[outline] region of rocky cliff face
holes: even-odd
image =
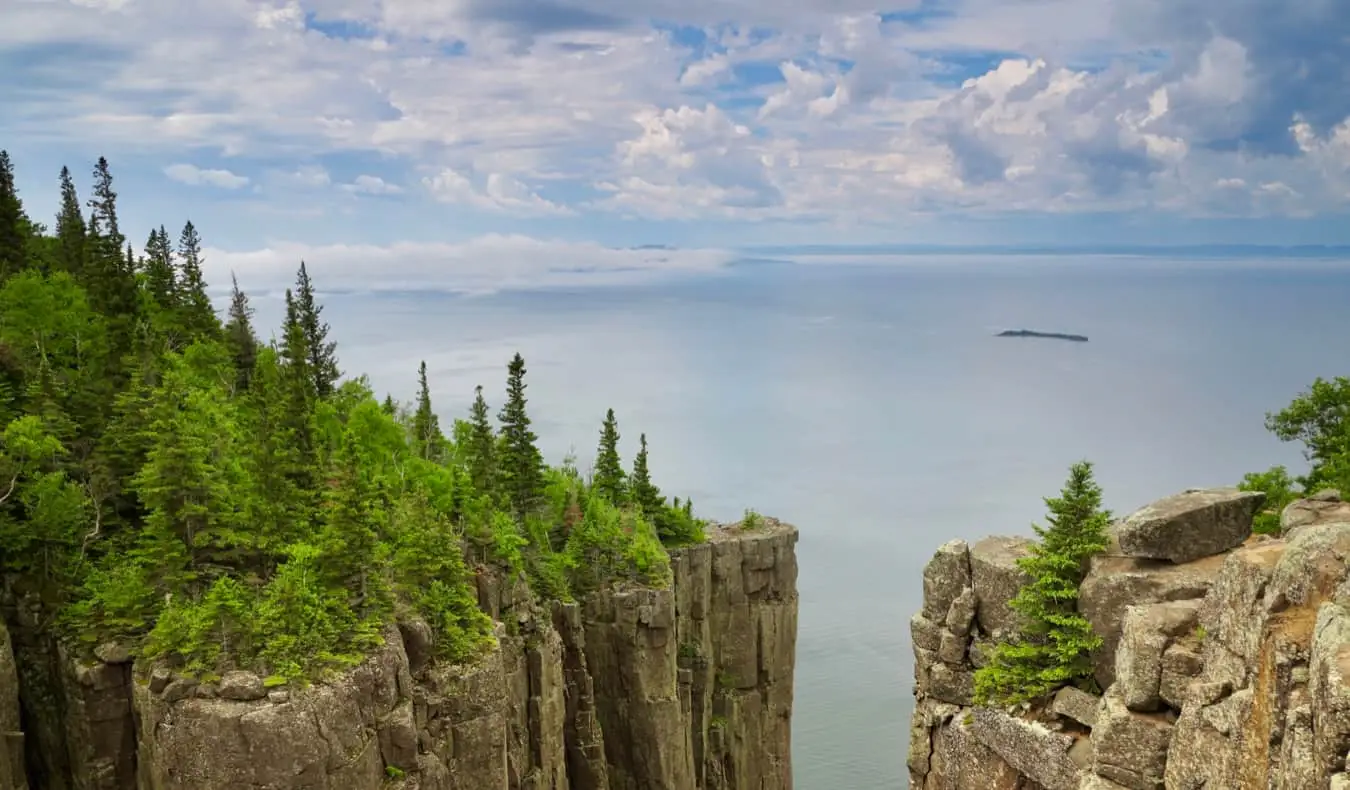
[[[1292,504],[1283,512],[1281,537],[1252,536],[1251,525],[1262,496],[1226,489],[1185,492],[1150,505],[1113,526],[1113,547],[1095,560],[1080,590],[1080,608],[1106,642],[1096,660],[1096,678],[1105,692],[1099,697],[1069,687],[1041,706],[999,710],[971,706],[972,676],[992,638],[1015,632],[1016,623],[1004,602],[1022,581],[1014,563],[1026,544],[1016,539],[990,538],[970,546],[958,541],[941,547],[924,571],[924,609],[911,622],[916,663],[916,700],[909,755],[910,790],[1350,790],[1350,580],[1350,504],[1332,492]]]
[[[795,528],[769,519],[758,529],[714,528],[709,543],[673,552],[674,585],[669,589],[619,589],[596,593],[578,604],[536,604],[522,580],[479,575],[480,605],[498,620],[499,647],[471,668],[430,663],[430,633],[425,624],[410,621],[388,631],[383,649],[335,682],[302,689],[266,688],[257,675],[231,672],[213,683],[200,683],[156,667],[139,666],[111,645],[87,663],[55,656],[37,631],[18,651],[30,764],[29,774],[43,790],[223,790],[236,788],[330,790],[494,790],[735,790],[791,788],[790,733],[797,610]],[[0,727],[11,749],[0,752],[0,790],[24,787],[23,752],[13,680],[7,679],[4,642],[0,641]],[[10,619],[22,619],[22,602],[10,596]]]

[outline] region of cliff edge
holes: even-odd
[[[1350,790],[1350,534],[1350,504],[1331,491],[1289,505],[1281,516],[1281,536],[1252,535],[1252,520],[1264,496],[1231,489],[1188,490],[1148,506],[1113,525],[1111,549],[1094,559],[1079,592],[1079,610],[1105,642],[1095,659],[1095,679],[1104,692],[1101,696],[1066,687],[1044,704],[999,710],[972,705],[973,676],[994,641],[1016,634],[1017,617],[1006,605],[1024,580],[1015,562],[1029,546],[1023,538],[990,537],[971,545],[956,540],[940,547],[923,572],[924,605],[911,621],[915,663],[915,697],[908,765],[910,790]]]
[[[207,683],[141,664],[110,644],[92,661],[74,661],[51,651],[35,622],[11,651],[0,629],[0,773],[0,790],[25,788],[23,757],[43,790],[225,790],[231,788],[331,790],[468,790],[607,790],[791,788],[790,735],[797,614],[795,527],[765,518],[752,529],[714,525],[705,544],[672,550],[673,585],[666,589],[635,587],[601,590],[574,604],[540,602],[521,579],[479,570],[479,605],[497,620],[498,646],[473,666],[443,666],[430,661],[430,628],[414,620],[387,631],[382,648],[334,681],[300,689],[271,684],[251,673],[233,672]],[[24,598],[11,592],[6,598],[11,622],[25,622]],[[25,699],[27,733],[20,732],[15,686]]]

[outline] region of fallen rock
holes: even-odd
[[[262,699],[267,695],[262,679],[254,673],[241,671],[232,671],[224,673],[219,682],[216,692],[218,696],[224,699],[240,701],[249,701]]]
[[[1023,720],[993,709],[979,708],[974,710],[971,731],[975,738],[994,752],[1007,763],[1048,790],[1078,790],[1079,768],[1069,756],[1069,751],[1076,741],[1070,736],[1050,731],[1040,724]]]
[[[1102,688],[1110,687],[1115,675],[1115,653],[1120,639],[1125,611],[1130,605],[1197,599],[1205,595],[1224,562],[1223,556],[1208,557],[1185,564],[1135,558],[1100,555],[1093,558],[1090,568],[1079,591],[1079,611],[1091,624],[1094,632],[1103,638],[1103,645],[1094,655],[1095,677]]]
[[[991,536],[980,540],[969,549],[969,562],[976,605],[976,620],[982,632],[996,641],[1006,641],[1014,637],[1019,629],[1020,616],[1009,604],[1030,578],[1017,565],[1017,560],[1027,556],[1033,541],[1022,537]]]
[[[1113,526],[1112,531],[1122,553],[1129,556],[1182,563],[1225,552],[1239,545],[1250,536],[1254,518],[1266,498],[1264,493],[1240,491],[1234,487],[1191,490],[1170,496],[1139,509]]]
[[[1131,790],[1159,790],[1163,787],[1168,757],[1168,747],[1173,728],[1173,723],[1161,714],[1139,713],[1129,710],[1119,694],[1112,690],[1105,696],[1097,717],[1097,725],[1092,732],[1094,751],[1093,772]]]
[[[1350,502],[1343,501],[1340,491],[1329,489],[1315,493],[1307,498],[1296,500],[1285,507],[1280,516],[1281,535],[1286,536],[1295,529],[1304,526],[1335,521],[1350,521]]]
[[[1052,713],[1071,719],[1089,728],[1094,726],[1099,705],[1101,700],[1098,696],[1090,694],[1072,686],[1061,688],[1054,696],[1051,706]]]
[[[924,568],[922,576],[923,590],[923,602],[922,613],[924,617],[935,622],[942,622],[953,602],[971,582],[971,570],[968,545],[963,540],[952,540],[940,546]]]

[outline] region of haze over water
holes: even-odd
[[[507,358],[518,349],[527,358],[530,410],[550,463],[574,447],[584,469],[593,454],[605,408],[616,409],[627,464],[643,431],[651,444],[653,474],[667,495],[693,496],[699,514],[726,522],[750,507],[799,525],[800,615],[794,720],[795,783],[798,790],[890,790],[903,786],[913,677],[907,620],[921,603],[920,568],[942,541],[1024,533],[1045,513],[1041,497],[1057,492],[1071,461],[1094,460],[1109,508],[1121,513],[1187,487],[1233,484],[1244,472],[1301,462],[1296,447],[1277,442],[1263,427],[1264,412],[1280,408],[1314,379],[1350,373],[1350,261],[1220,261],[1119,258],[935,257],[856,265],[746,265],[719,274],[650,285],[461,296],[438,294],[324,296],[344,370],[368,373],[377,392],[412,398],[418,361],[425,359],[442,424],[466,413],[476,383],[499,408]],[[1086,334],[1090,343],[992,337],[1009,327]],[[255,300],[264,332],[281,318],[276,300]]]

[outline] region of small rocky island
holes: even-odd
[[[996,337],[1014,337],[1037,338],[1054,339],[1078,342],[1087,342],[1089,337],[1082,335],[1051,332],[1045,332],[1023,329],[1006,330],[999,333]]]

